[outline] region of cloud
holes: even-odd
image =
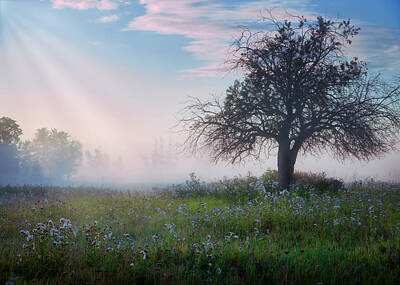
[[[191,40],[184,49],[194,54],[196,58],[208,62],[203,66],[197,68],[183,71],[193,74],[198,74],[202,76],[214,76],[225,72],[223,65],[227,55],[229,46],[238,31],[240,26],[253,24],[260,19],[262,14],[265,9],[273,9],[273,13],[275,17],[279,18],[287,16],[287,13],[307,15],[312,13],[306,12],[308,0],[296,1],[279,1],[272,0],[266,1],[262,1],[227,3],[218,3],[208,0],[141,0],[140,3],[145,6],[146,11],[144,15],[136,18],[128,24],[124,31],[152,31],[159,34],[172,35],[181,35]]]
[[[375,26],[364,24],[358,24],[361,28],[360,34],[356,37],[352,46],[349,51],[352,56],[356,56],[368,63],[369,68],[376,71],[391,70],[399,70],[400,62],[400,49],[399,45],[400,41],[400,30],[391,29],[383,27]]]
[[[122,30],[127,31],[151,31],[159,34],[170,35],[181,35],[190,40],[184,49],[192,54],[197,59],[203,62],[199,67],[181,71],[192,76],[196,75],[203,76],[218,76],[226,74],[226,67],[224,63],[229,53],[230,44],[236,36],[241,26],[255,26],[266,9],[271,9],[273,14],[277,19],[286,18],[288,14],[303,15],[312,18],[316,14],[308,10],[315,8],[306,0],[295,1],[291,0],[281,1],[273,0],[261,1],[253,0],[249,2],[239,1],[232,3],[223,3],[210,0],[140,0],[140,4],[144,5],[145,14],[135,18]],[[361,23],[362,29],[360,35],[356,37],[349,53],[362,59],[369,63],[369,67],[380,70],[387,69],[396,69],[400,64],[400,36],[399,31],[394,31],[387,28],[373,26]],[[131,3],[123,0],[51,0],[55,9],[71,8],[83,10],[91,8],[102,10],[116,9],[118,5],[127,5]],[[110,15],[97,20],[102,23],[116,21],[120,18],[116,15]]]
[[[97,20],[98,22],[105,23],[118,21],[119,17],[118,15],[112,14],[114,15],[106,16],[102,17]]]
[[[69,8],[81,10],[86,10],[91,8],[95,8],[99,10],[113,10],[118,8],[118,4],[113,0],[50,0],[53,4],[53,8],[60,9]]]
[[[383,51],[386,53],[390,55],[399,51],[399,45],[395,44],[393,45],[387,49]]]

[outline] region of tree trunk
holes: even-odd
[[[278,157],[278,180],[279,184],[282,189],[286,189],[292,182],[293,184],[294,165],[297,157],[297,151],[291,150],[290,148],[290,144],[287,142],[280,142],[279,144]]]

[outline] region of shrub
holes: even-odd
[[[269,183],[278,181],[278,171],[276,170],[272,170],[268,169],[264,174],[262,174],[261,178],[265,183]]]
[[[343,181],[333,178],[327,177],[326,173],[322,172],[318,173],[306,172],[300,172],[294,172],[294,183],[298,185],[305,186],[311,186],[317,190],[321,192],[330,191],[336,192],[344,186]],[[266,184],[270,184],[278,181],[278,174],[277,170],[267,170],[263,175],[262,173],[261,180]]]
[[[321,191],[322,192],[327,191],[331,191],[336,192],[344,187],[343,181],[333,178],[331,178],[327,177],[325,172],[318,173],[306,172],[295,172],[294,175],[294,181],[296,184],[307,185],[313,186],[317,191]]]

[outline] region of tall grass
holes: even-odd
[[[288,191],[280,191],[266,173],[262,178],[246,177],[224,180],[212,183],[203,183],[194,176],[184,185],[174,186],[161,191],[148,193],[86,188],[10,187],[0,189],[2,205],[0,209],[0,283],[21,284],[32,282],[36,284],[143,284],[312,284],[395,284],[400,277],[400,193],[380,185],[372,184],[368,185],[354,184],[347,188],[321,187],[310,182],[306,185],[299,184]]]

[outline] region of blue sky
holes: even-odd
[[[357,40],[360,44],[354,46],[355,53],[360,53],[372,66],[390,68],[392,59],[394,65],[400,62],[398,45],[400,37],[400,2],[396,0],[360,0],[348,1],[344,0],[326,1],[307,0],[289,1],[220,1],[198,0],[144,0],[140,1],[126,0],[32,0],[2,0],[2,19],[13,18],[25,23],[31,27],[45,30],[84,51],[128,68],[139,68],[143,73],[150,72],[152,75],[155,69],[164,76],[177,76],[187,73],[208,77],[213,74],[213,69],[218,67],[217,63],[224,59],[224,50],[234,36],[240,25],[251,25],[263,10],[272,8],[276,15],[281,16],[285,10],[310,17],[318,15],[339,19],[349,19],[362,28],[360,36]],[[385,54],[371,56],[371,51],[379,50]]]
[[[387,77],[400,73],[400,0],[341,0],[329,1],[305,0],[267,1],[155,0],[0,0],[0,95],[1,99],[0,114],[16,119],[23,128],[25,137],[30,139],[35,129],[42,127],[53,127],[67,131],[80,140],[89,148],[99,147],[111,153],[133,157],[139,152],[146,152],[156,137],[177,137],[171,130],[188,96],[208,98],[213,95],[220,96],[238,75],[227,73],[224,63],[230,43],[239,30],[239,26],[260,27],[259,16],[266,9],[271,9],[275,17],[282,18],[287,12],[312,18],[319,15],[336,19],[351,19],[353,23],[361,28],[360,34],[346,53],[361,58],[367,62],[372,72],[381,72]],[[371,175],[378,166],[383,175],[400,163],[399,154],[394,152],[382,160],[367,164],[348,163],[348,169],[356,168],[359,174]],[[344,168],[327,157],[319,159],[326,171],[342,175],[338,168]],[[305,158],[299,165],[312,169],[312,158]],[[274,159],[265,162],[273,169],[276,163]],[[189,165],[184,171],[191,171]]]

